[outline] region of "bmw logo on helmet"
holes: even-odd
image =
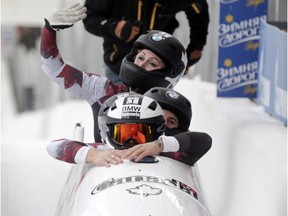
[[[173,91],[167,91],[166,93],[167,97],[172,99],[177,100],[179,98],[179,94]]]
[[[164,41],[166,38],[171,37],[173,36],[165,32],[158,32],[154,34],[153,34],[150,36],[151,40],[157,42]]]

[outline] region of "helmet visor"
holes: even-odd
[[[134,145],[146,143],[152,137],[152,133],[151,126],[147,124],[115,124],[113,127],[112,139],[117,143],[121,145]]]

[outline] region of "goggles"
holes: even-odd
[[[145,143],[151,139],[152,135],[152,133],[151,126],[147,124],[115,124],[113,127],[112,139],[119,144],[122,145],[128,144],[133,145],[141,144]]]

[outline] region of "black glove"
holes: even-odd
[[[188,66],[192,66],[193,65],[199,61],[201,57],[194,59],[188,59]]]
[[[120,38],[121,40],[126,41],[129,39],[132,29],[133,26],[139,27],[140,29],[141,23],[142,22],[137,21],[133,21],[127,20],[121,31]]]

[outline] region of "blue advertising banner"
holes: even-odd
[[[217,80],[217,97],[241,97],[256,98],[257,94],[258,64],[258,50],[259,46],[260,24],[260,20],[267,20],[267,14],[268,0],[221,0],[220,5],[220,16],[218,46],[219,46],[218,57]]]

